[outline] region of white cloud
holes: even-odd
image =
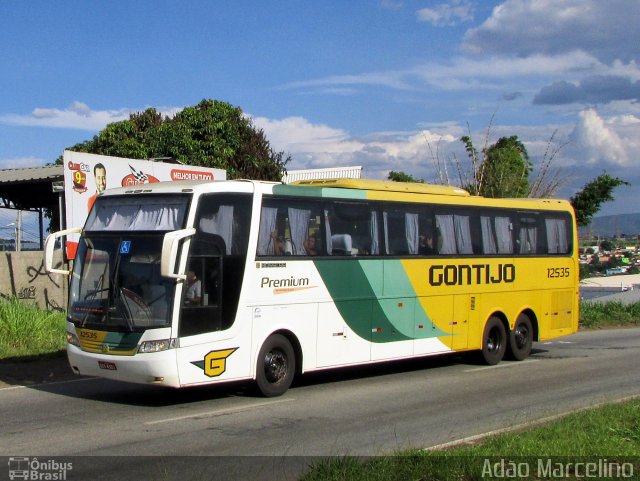
[[[86,103],[75,101],[65,109],[47,108],[38,107],[34,108],[30,115],[10,114],[0,115],[0,124],[30,127],[61,128],[94,131],[102,130],[107,124],[128,119],[130,114],[145,109],[130,109],[124,108],[117,110],[92,110]],[[155,109],[165,115],[174,115],[182,109],[182,107],[162,107]]]
[[[381,7],[390,10],[398,10],[402,8],[403,6],[403,1],[401,0],[381,0],[380,3]]]
[[[473,9],[471,4],[465,0],[452,0],[448,3],[443,3],[431,8],[425,8],[421,9],[417,12],[417,16],[420,21],[426,22],[438,27],[447,26],[454,26],[473,19]]]
[[[294,152],[300,152],[315,153],[328,151],[335,152],[356,151],[363,145],[352,140],[347,132],[322,124],[313,124],[301,117],[290,117],[279,120],[273,120],[262,117],[254,117],[253,120],[256,126],[264,130],[266,136],[275,150],[284,150]]]
[[[630,115],[611,118],[607,120],[603,119],[594,109],[588,109],[580,112],[578,122],[570,137],[573,143],[572,148],[578,158],[582,158],[584,162],[592,165],[626,167],[630,166],[640,145],[640,119]]]
[[[640,36],[640,25],[637,20],[640,16],[640,2],[625,0],[507,0],[494,8],[491,16],[481,25],[468,31],[463,40],[463,51],[474,54],[504,55],[526,57],[535,54],[555,55],[576,50],[583,50],[606,63],[610,63],[617,59],[627,62],[638,58],[637,40]]]
[[[606,73],[610,68],[602,64],[595,58],[581,51],[575,51],[555,56],[535,55],[525,58],[513,58],[501,57],[481,58],[459,57],[454,59],[449,65],[425,64],[417,66],[410,71],[412,75],[421,79],[427,83],[445,90],[456,90],[482,87],[494,88],[517,80],[515,85],[520,87],[522,83],[530,83],[536,79],[560,75],[573,76],[578,72],[589,71],[595,73]]]
[[[590,75],[605,75],[624,72],[629,77],[640,77],[640,69],[635,62],[624,64],[617,62],[613,67],[604,64],[593,56],[583,51],[577,50],[556,55],[536,54],[521,58],[493,56],[489,57],[456,57],[447,63],[424,63],[402,70],[382,72],[370,72],[339,76],[331,76],[303,81],[291,82],[280,87],[289,90],[304,90],[316,89],[312,93],[327,93],[343,95],[357,93],[355,87],[378,86],[398,90],[412,90],[432,86],[445,90],[467,90],[474,88],[504,89],[506,85],[513,84],[512,90],[522,90],[522,83],[539,85],[540,79],[556,78],[560,76],[564,78],[578,79],[586,73]]]
[[[329,76],[316,79],[290,82],[281,86],[282,89],[299,89],[313,87],[340,86],[382,86],[394,89],[406,89],[410,87],[403,79],[407,73],[406,71],[390,71],[386,72],[370,72],[359,74]],[[322,93],[333,93],[332,91],[324,89]],[[344,89],[340,89],[340,94],[345,94]],[[349,93],[356,93],[352,89]]]
[[[129,117],[130,111],[126,109],[103,111],[93,111],[86,104],[76,101],[64,110],[53,108],[35,108],[30,115],[8,114],[0,116],[0,123],[19,126],[78,129],[81,130],[98,131],[102,129],[109,123],[124,120]]]
[[[45,165],[46,161],[42,159],[34,157],[21,157],[23,158],[4,159],[0,159],[0,169],[13,169],[22,168],[39,167]]]
[[[367,178],[385,178],[390,170],[401,170],[413,173],[417,176],[432,177],[432,157],[440,149],[447,150],[450,143],[455,142],[461,129],[451,124],[444,124],[432,130],[408,132],[380,132],[364,137],[355,137],[343,130],[320,124],[314,124],[301,117],[291,117],[279,120],[275,120],[259,117],[253,119],[256,126],[264,130],[266,136],[275,150],[283,150],[292,155],[293,161],[288,167],[290,170],[355,165],[364,165]],[[455,130],[453,134],[442,132],[448,128]]]

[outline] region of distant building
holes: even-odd
[[[350,167],[339,167],[319,169],[296,170],[288,171],[283,177],[283,183],[288,184],[300,180],[322,179],[343,178],[351,178],[360,179],[362,175],[363,166],[352,166]]]

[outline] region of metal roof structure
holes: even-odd
[[[59,194],[53,191],[53,183],[63,181],[63,165],[52,165],[40,167],[0,170],[0,201],[3,207],[25,210],[38,210],[44,208],[57,207]]]
[[[301,180],[324,179],[351,178],[360,179],[362,175],[363,166],[351,166],[347,167],[339,167],[316,169],[297,170],[287,171],[283,177],[282,181],[286,184]]]

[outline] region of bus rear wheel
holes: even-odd
[[[517,319],[514,327],[510,334],[509,345],[509,357],[515,360],[521,361],[527,358],[530,354],[532,346],[533,336],[533,330],[531,321],[526,314],[520,314]]]
[[[484,362],[488,365],[497,365],[504,357],[507,345],[507,339],[506,330],[501,320],[497,317],[493,316],[488,321],[485,327],[483,335],[482,351],[481,352]]]
[[[291,344],[286,337],[278,334],[274,334],[267,339],[263,345],[259,353],[257,362],[256,381],[259,392],[266,397],[275,397],[284,394],[288,389],[292,383],[295,372],[295,355]]]

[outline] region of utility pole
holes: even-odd
[[[22,211],[18,209],[17,214],[16,228],[15,241],[15,251],[17,252],[21,251],[21,241],[22,219]]]

